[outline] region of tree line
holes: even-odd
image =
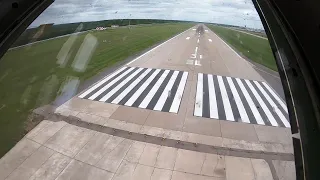
[[[63,24],[45,24],[34,28],[30,28],[23,32],[13,45],[12,47],[14,47],[24,45],[33,42],[47,39],[65,35],[70,34],[76,32],[86,31],[89,30],[94,29],[97,27],[110,27],[111,25],[126,26],[130,24],[131,25],[144,24],[161,23],[165,23],[180,22],[182,21],[168,20],[143,19],[117,19],[113,20],[94,21],[90,22],[82,22]]]

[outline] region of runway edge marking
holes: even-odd
[[[76,96],[78,96],[82,94],[90,88],[91,90],[91,88],[96,89],[92,87],[95,86],[98,84],[100,84],[100,82],[106,78],[108,78],[112,73],[121,69],[142,57],[147,54],[159,47],[166,43],[167,42],[177,37],[191,29],[195,27],[194,26],[192,27],[188,29],[187,29],[179,34],[178,34],[162,43],[146,52],[138,57],[132,60],[126,64],[119,67],[111,73],[110,73],[94,83],[90,86],[89,86],[85,89],[77,94]]]
[[[153,51],[157,48],[161,46],[171,40],[174,39],[184,33],[192,28],[194,27],[192,27],[188,29],[173,37],[169,39],[157,46],[148,51],[136,58],[126,64],[127,65],[129,65],[142,57],[149,53]]]

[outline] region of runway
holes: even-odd
[[[250,63],[243,59],[220,38],[205,25],[203,33],[198,33],[196,29],[199,25],[197,25],[155,47],[104,78],[78,95],[79,98],[131,107],[176,114],[176,115],[185,119],[192,116],[195,117],[216,120],[224,120],[250,124],[254,124],[281,127],[290,127],[288,114],[285,102],[278,94]]]

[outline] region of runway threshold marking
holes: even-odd
[[[171,70],[157,69],[132,67],[124,67],[106,77],[95,85],[88,89],[78,96],[80,98],[103,102],[148,109],[165,112],[178,113],[184,90],[187,80],[188,72]]]
[[[286,106],[280,98],[270,87],[267,83],[258,81],[222,76],[198,73],[196,96],[196,100],[194,106],[194,116],[241,122],[247,123],[264,125],[282,127],[290,127],[288,114]]]

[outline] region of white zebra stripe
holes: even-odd
[[[179,108],[180,103],[182,99],[183,92],[187,81],[188,73],[189,72],[184,72],[182,76],[181,80],[176,92],[174,99],[170,108],[169,112],[177,113]]]
[[[123,77],[129,73],[134,69],[132,66],[131,68],[127,70],[119,76],[109,83],[94,94],[87,99],[93,100],[106,90],[114,84]]]
[[[279,109],[272,99],[270,97],[262,87],[257,81],[254,81],[254,82],[258,88],[262,93],[263,95],[267,100],[272,107],[273,109],[279,117],[286,127],[290,127],[290,125],[286,118],[283,114]]]
[[[194,111],[194,115],[197,116],[202,116],[203,104],[203,75],[202,73],[198,73],[198,79],[197,83],[196,98]]]
[[[98,101],[104,102],[108,99],[115,93],[123,86],[135,76],[141,71],[144,69],[142,68],[140,68],[137,70],[121,82],[115,87],[104,96]]]
[[[209,110],[210,114],[210,118],[214,118],[218,119],[219,118],[218,114],[218,110],[216,96],[214,84],[213,77],[210,73],[208,76],[208,81],[209,97],[209,102],[210,112]]]
[[[165,70],[163,74],[161,76],[156,83],[149,92],[144,99],[140,104],[139,107],[142,108],[146,108],[157,91],[159,87],[160,87],[162,83],[165,79],[167,75],[168,75],[170,71],[169,70]]]
[[[174,72],[166,86],[161,95],[159,98],[158,102],[157,103],[153,109],[154,110],[161,111],[167,99],[170,95],[171,94],[169,94],[176,79],[178,75],[179,71],[174,71]]]
[[[150,83],[160,71],[160,69],[157,69],[141,86],[130,98],[125,104],[127,106],[131,106],[137,99],[140,95],[147,87]]]
[[[272,95],[278,102],[284,110],[288,113],[288,110],[286,105],[278,96],[278,94],[277,96],[275,92],[274,94],[274,91],[270,88],[268,84],[264,82],[262,82],[262,83]]]
[[[233,95],[235,101],[238,108],[241,119],[243,122],[250,123],[250,121],[245,109],[239,95],[231,78],[229,77],[227,77],[227,81],[229,85]]]
[[[120,72],[124,70],[127,67],[122,67],[122,68],[113,73],[102,80],[87,90],[79,96],[77,97],[82,98],[83,98],[89,94],[97,88],[112,78]]]
[[[133,82],[122,92],[118,96],[110,103],[117,104],[133,89],[152,69],[149,68],[144,72]]]
[[[228,96],[223,80],[221,76],[217,76],[218,81],[220,90],[221,92],[222,99],[224,107],[226,118],[226,120],[233,121],[235,120],[234,117],[231,106]]]
[[[235,78],[240,88],[244,95],[246,100],[247,100],[249,107],[250,105],[250,109],[251,109],[256,121],[257,121],[258,124],[265,125],[265,124],[261,116],[254,103],[246,89],[243,84],[239,78]]]
[[[269,110],[268,108],[258,93],[252,85],[250,81],[245,79],[245,81],[248,86],[251,90],[254,95],[262,108],[265,113],[266,114],[269,121],[273,126],[278,126],[278,124],[272,114]]]

